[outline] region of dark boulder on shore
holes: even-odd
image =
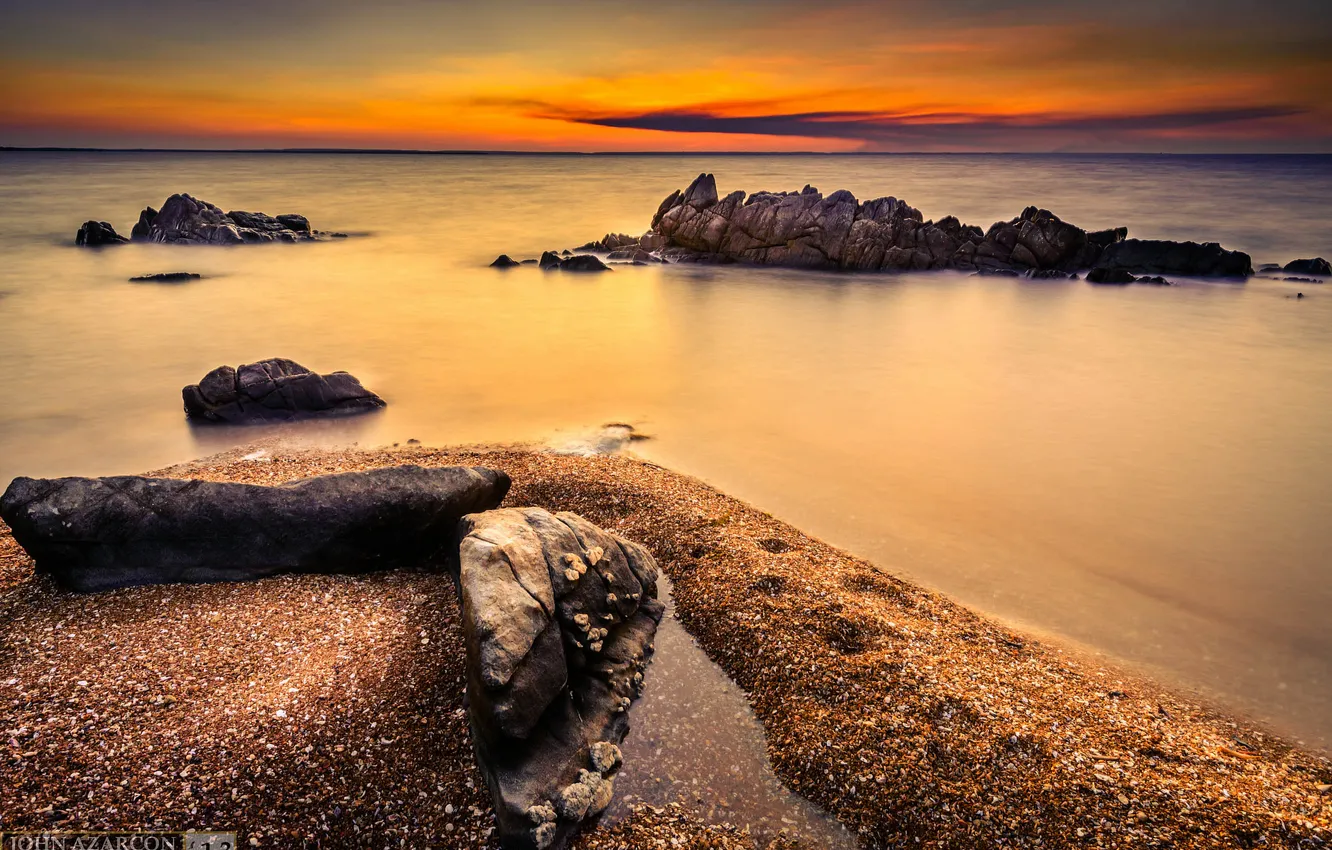
[[[282,573],[354,573],[434,563],[446,568],[456,556],[458,521],[465,515],[497,507],[511,484],[506,473],[485,468],[406,466],[311,478],[277,487],[131,476],[106,478],[14,479],[0,500],[0,513],[20,545],[35,559],[37,571],[51,574],[63,587],[84,592],[150,584],[251,580]]]
[[[1300,275],[1311,275],[1325,277],[1332,276],[1332,266],[1325,258],[1319,258],[1295,260],[1285,265],[1282,270],[1288,273]]]
[[[346,371],[321,375],[293,361],[281,358],[274,358],[236,368],[222,366],[210,372],[197,384],[184,387],[182,393],[186,415],[191,420],[210,423],[247,424],[290,420],[320,416],[337,416],[364,413],[384,408],[387,404]]]
[[[76,234],[75,242],[76,246],[95,247],[128,243],[130,240],[118,234],[108,222],[88,220],[82,225]]]
[[[647,550],[601,529],[572,513],[553,514],[538,508],[510,508],[465,517],[460,526],[459,581],[468,672],[467,702],[477,760],[493,799],[500,842],[507,850],[561,850],[585,820],[597,816],[611,802],[615,775],[622,761],[618,746],[629,731],[628,711],[642,691],[644,674],[653,652],[655,631],[666,609],[657,599],[657,566]]]

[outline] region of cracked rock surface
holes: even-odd
[[[564,847],[582,822],[609,806],[621,757],[618,745],[628,732],[628,709],[643,689],[643,675],[653,651],[653,638],[665,609],[657,599],[657,566],[648,551],[571,513],[554,514],[539,508],[510,508],[466,516],[460,526],[459,583],[468,674],[468,706],[477,758],[495,804],[498,831],[504,847],[542,850]]]

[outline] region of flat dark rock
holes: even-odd
[[[665,609],[657,599],[657,566],[646,550],[569,513],[553,514],[538,508],[512,508],[465,517],[460,527],[459,580],[468,671],[467,702],[478,763],[493,798],[501,846],[513,850],[559,850],[588,818],[596,817],[610,803],[631,704],[642,692],[644,674],[654,649],[653,639]]]
[[[346,371],[321,375],[293,361],[281,358],[273,358],[237,368],[222,366],[208,373],[199,383],[183,387],[182,394],[186,416],[193,421],[226,424],[250,424],[318,417],[351,415],[377,411],[387,404]]]
[[[129,282],[146,282],[175,283],[201,279],[201,275],[197,273],[179,272],[173,272],[171,273],[160,273],[137,276],[129,278]]]
[[[432,563],[446,566],[456,555],[458,521],[464,515],[498,506],[511,485],[506,473],[484,468],[451,467],[438,469],[404,466],[318,477],[274,487],[256,485],[129,476],[108,478],[14,479],[0,500],[0,513],[20,545],[36,560],[37,571],[50,574],[64,587],[82,592],[149,584],[250,580],[281,573],[354,573]]]

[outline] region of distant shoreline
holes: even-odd
[[[412,156],[501,156],[524,157],[655,157],[670,158],[735,157],[817,157],[840,158],[935,157],[1055,158],[1154,159],[1332,159],[1332,152],[1314,153],[1261,153],[1079,152],[935,152],[923,151],[915,152],[853,151],[849,152],[793,151],[789,152],[729,150],[713,151],[544,151],[445,149],[341,148],[118,148],[39,146],[33,147],[0,145],[0,153],[227,154],[401,155]]]

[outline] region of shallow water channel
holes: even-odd
[[[616,796],[604,817],[605,824],[625,818],[635,804],[645,803],[660,807],[676,801],[708,823],[729,823],[765,839],[784,833],[811,847],[853,850],[858,846],[850,831],[811,802],[785,788],[773,772],[766,753],[764,732],[740,688],[706,655],[675,617],[671,585],[664,575],[659,578],[660,597],[667,607],[655,639],[655,654],[647,673],[644,693],[631,712],[631,732],[622,745],[625,763],[616,782]]]

